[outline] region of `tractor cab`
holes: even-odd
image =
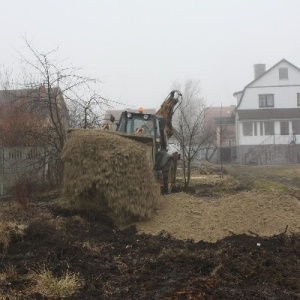
[[[155,152],[163,150],[167,150],[167,140],[164,131],[165,126],[165,122],[162,117],[156,115],[150,114],[138,113],[130,112],[124,111],[126,112],[122,112],[117,129],[118,132],[121,132],[132,136],[136,136],[135,140],[147,140],[147,137],[154,143],[155,147]]]

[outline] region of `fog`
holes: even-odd
[[[101,79],[102,83],[99,87],[103,96],[112,100],[126,103],[126,107],[158,107],[170,91],[175,81],[183,82],[188,79],[199,80],[201,84],[202,95],[208,105],[215,106],[237,104],[232,94],[241,89],[254,79],[253,65],[260,63],[266,64],[267,70],[283,58],[300,68],[300,44],[299,40],[300,22],[299,14],[300,2],[295,0],[278,1],[274,0],[222,0],[217,1],[193,0],[106,0],[63,0],[40,1],[34,0],[21,1],[13,0],[0,0],[1,33],[2,44],[0,50],[0,64],[17,69],[19,62],[19,52],[23,52],[25,44],[22,37],[26,36],[38,51],[47,51],[60,47],[57,54],[64,64],[82,67],[86,73]]]

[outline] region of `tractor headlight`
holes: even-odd
[[[132,116],[132,114],[131,113],[127,113],[127,118],[131,118]]]
[[[146,114],[143,116],[145,120],[148,120],[149,119],[149,115]]]

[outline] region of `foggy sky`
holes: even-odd
[[[26,36],[39,51],[47,51],[59,47],[59,57],[65,61],[65,65],[72,65],[83,68],[87,74],[102,79],[101,90],[103,96],[119,102],[127,103],[127,107],[158,107],[171,90],[174,81],[184,81],[188,79],[200,80],[202,93],[208,105],[215,106],[237,104],[233,93],[242,89],[253,80],[253,64],[264,63],[268,69],[283,58],[300,68],[300,43],[299,39],[300,23],[299,13],[300,9],[300,1],[294,0],[277,1],[273,0],[108,0],[0,0],[1,39],[0,56],[0,64],[14,68],[19,64],[17,51],[23,52],[24,43],[21,36]]]

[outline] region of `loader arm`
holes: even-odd
[[[162,116],[165,121],[166,126],[165,131],[166,129],[166,133],[168,140],[174,134],[174,130],[172,124],[172,120],[176,105],[179,104],[179,100],[182,96],[181,92],[177,91],[178,90],[173,90],[164,101],[161,106],[159,110],[155,113],[158,115]]]

